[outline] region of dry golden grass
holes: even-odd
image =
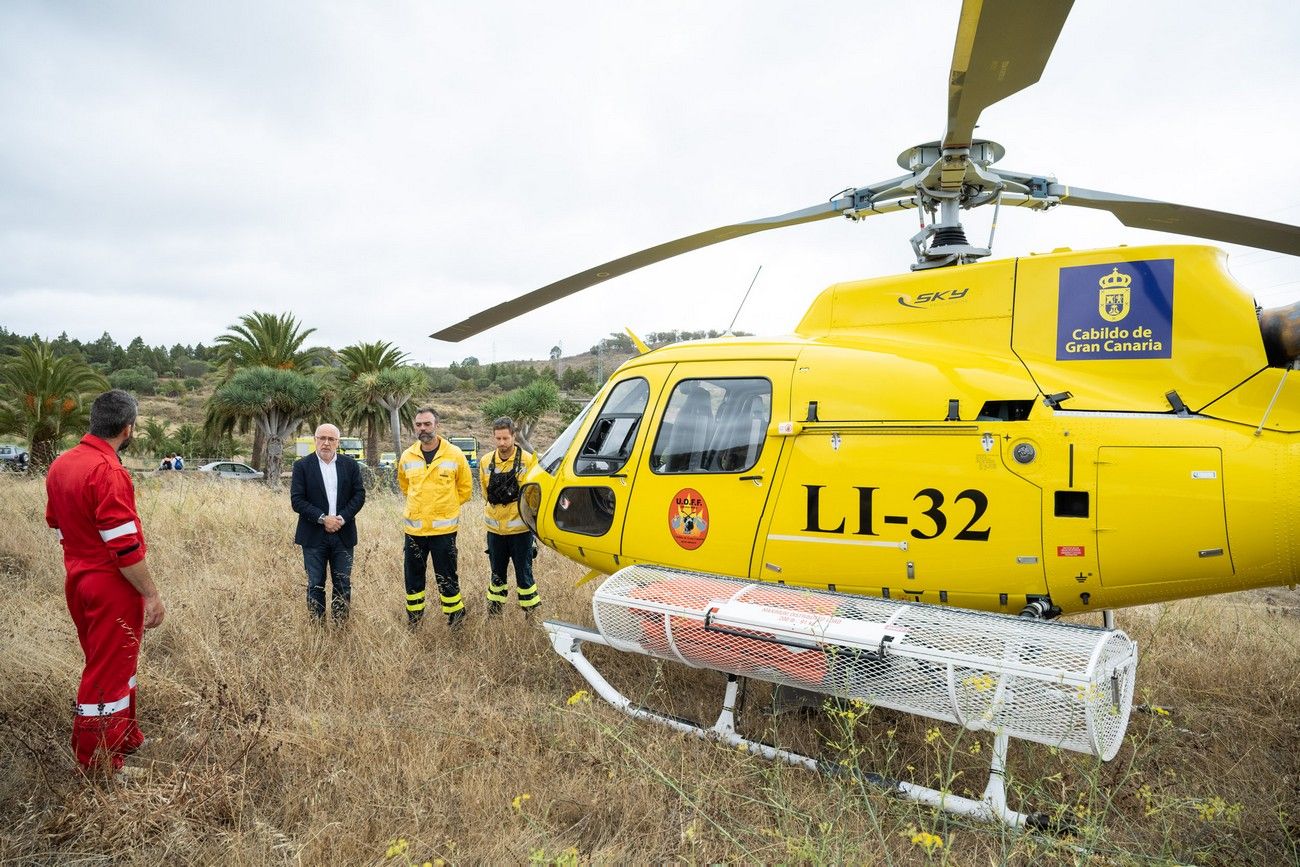
[[[147,778],[124,785],[78,781],[67,742],[81,657],[63,599],[61,553],[43,522],[44,495],[38,480],[0,477],[0,578],[8,596],[0,618],[0,863],[145,863],[332,864],[696,862],[966,864],[1294,863],[1300,843],[1300,675],[1296,668],[1300,620],[1247,596],[1210,599],[1120,613],[1120,622],[1141,644],[1140,700],[1173,708],[1172,714],[1134,714],[1127,744],[1112,763],[1016,742],[1010,758],[1013,807],[1069,814],[1080,833],[1063,841],[943,816],[881,795],[853,776],[829,778],[783,767],[625,718],[601,703],[566,701],[585,684],[515,609],[500,623],[485,622],[481,599],[486,577],[479,507],[470,505],[460,547],[463,589],[474,606],[468,628],[453,636],[434,615],[416,635],[404,628],[398,500],[376,493],[360,517],[352,623],[344,632],[307,626],[302,569],[286,493],[171,474],[138,482],[152,565],[169,607],[167,621],[146,640],[140,674],[141,722],[153,740],[142,753]],[[959,791],[982,788],[989,740],[951,727],[877,710],[854,722],[828,713],[774,716],[762,711],[766,689],[756,685],[743,708],[742,730],[789,746]],[[591,654],[615,683],[648,704],[707,721],[716,715],[723,677],[608,652]],[[537,565],[546,616],[590,624],[590,586],[573,587],[584,570],[544,550]]]

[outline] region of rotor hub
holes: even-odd
[[[939,140],[915,146],[904,151],[897,157],[897,164],[906,171],[916,172],[923,171],[946,157],[959,155],[983,166],[988,166],[1000,160],[1005,154],[1005,148],[998,143],[988,140],[975,140],[966,148],[944,148]]]

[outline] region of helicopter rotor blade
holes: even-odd
[[[942,143],[944,148],[970,146],[979,115],[985,108],[1037,82],[1051,54],[1074,0],[964,0],[950,72],[947,128]]]
[[[1126,226],[1174,233],[1300,256],[1300,227],[1251,217],[1052,183],[1048,187],[1048,194],[1057,197],[1061,204],[1109,211]]]
[[[828,202],[784,214],[716,228],[657,245],[596,266],[480,312],[430,335],[434,339],[457,342],[584,289],[629,272],[672,257],[724,241],[764,231],[818,221],[838,216],[854,206],[853,195],[840,195]]]

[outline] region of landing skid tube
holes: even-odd
[[[612,646],[600,632],[561,621],[548,620],[543,623],[555,651],[572,665],[604,700],[634,719],[656,722],[677,731],[707,740],[720,742],[761,757],[818,772],[838,773],[843,771],[837,766],[744,737],[735,731],[735,707],[738,691],[738,677],[729,675],[720,713],[713,726],[705,728],[689,720],[657,713],[633,702],[609,683],[583,654],[583,643]],[[872,773],[862,775],[866,781],[896,796],[979,821],[1000,821],[1011,827],[1027,827],[1038,830],[1054,830],[1054,822],[1044,813],[1027,814],[1011,810],[1006,802],[1005,771],[1009,737],[1004,733],[995,733],[989,778],[981,799],[976,800]]]

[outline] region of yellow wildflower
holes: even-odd
[[[925,831],[917,829],[915,825],[909,825],[904,833],[913,845],[923,848],[929,856],[944,846],[943,839],[938,835]]]
[[[585,690],[579,690],[567,699],[567,705],[572,706],[584,702],[590,702],[590,694]]]
[[[524,802],[532,798],[530,793],[523,793],[512,799],[512,808],[516,811],[521,811]]]
[[[1239,816],[1242,809],[1240,804],[1229,805],[1222,797],[1216,795],[1209,799],[1199,801],[1193,805],[1201,822],[1210,822],[1221,819],[1235,820]]]

